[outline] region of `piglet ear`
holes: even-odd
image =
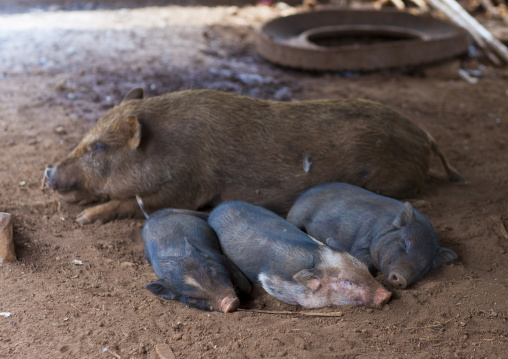
[[[123,102],[136,99],[143,99],[144,95],[144,90],[141,88],[133,88],[135,89],[131,89],[125,96],[122,101]]]
[[[135,149],[139,146],[141,139],[141,125],[138,120],[136,116],[129,115],[125,119],[125,131],[127,138],[127,146],[131,149]]]
[[[398,228],[401,228],[405,226],[414,219],[414,210],[410,203],[409,202],[405,202],[403,208],[397,216],[393,222],[393,225]]]
[[[198,252],[200,252],[198,248],[193,243],[189,241],[187,237],[184,237],[185,245],[185,252],[187,256],[189,256],[193,253]]]
[[[326,245],[332,249],[341,252],[348,252],[344,246],[337,240],[334,238],[327,238],[326,241]]]
[[[451,262],[457,259],[458,255],[452,250],[447,248],[441,247],[440,246],[438,254],[435,259],[433,263],[433,268],[437,268],[444,264]]]
[[[293,278],[298,282],[308,289],[312,291],[318,290],[321,286],[321,280],[320,278],[322,274],[320,270],[315,268],[307,269],[302,270],[294,275]]]
[[[158,281],[150,283],[145,287],[154,294],[162,297],[165,299],[169,300],[173,300],[177,297],[167,285],[165,285],[165,281],[159,280]]]

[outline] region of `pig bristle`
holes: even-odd
[[[136,197],[137,202],[140,207],[140,208],[144,215],[147,219],[149,218],[149,214],[146,211],[144,207],[143,202],[140,196],[138,195],[134,196]]]

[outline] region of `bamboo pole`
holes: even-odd
[[[428,0],[430,5],[442,12],[454,22],[468,31],[480,48],[482,48],[490,60],[496,65],[501,65],[503,62],[508,64],[508,49],[486,29],[470,15],[454,0]]]

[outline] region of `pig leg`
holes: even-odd
[[[119,200],[111,200],[105,203],[92,207],[86,209],[80,213],[76,219],[77,222],[81,224],[89,224],[98,221],[100,221],[104,223],[118,218],[122,218],[138,216],[142,216],[141,210],[135,198],[133,196],[132,198]]]
[[[106,222],[119,218],[140,217],[143,213],[135,197],[124,199],[113,199],[108,202],[92,207],[86,209],[79,214],[76,221],[81,224],[89,224],[97,221]],[[156,192],[155,194],[147,195],[142,197],[144,207],[149,209],[154,208],[173,207],[168,205],[161,205],[160,198],[165,196],[160,192]]]

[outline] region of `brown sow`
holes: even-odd
[[[455,182],[465,182],[465,178],[449,165],[430,135],[399,113],[375,102],[359,99],[282,102],[261,100],[210,90],[189,90],[143,99],[143,89],[135,89],[128,93],[121,103],[107,112],[69,155],[54,168],[46,168],[46,174],[50,185],[64,200],[82,205],[100,201],[98,205],[85,209],[76,219],[82,224],[142,214],[134,197],[141,196],[149,212],[165,207],[195,209],[210,207],[229,200],[242,200],[285,215],[294,201],[304,190],[323,183],[340,181],[356,185],[386,196],[401,198],[412,196],[423,184],[428,174],[432,153],[440,159],[448,180]]]

